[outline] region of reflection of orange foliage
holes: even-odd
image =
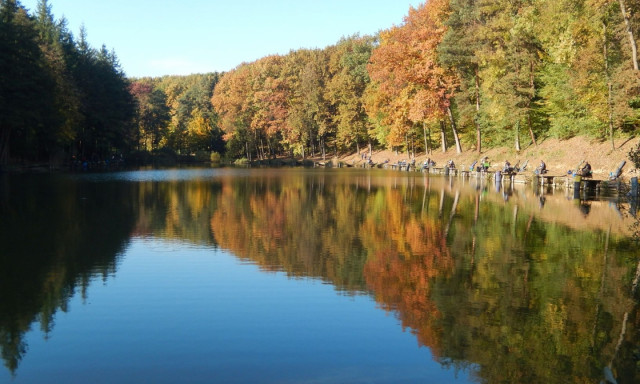
[[[375,293],[375,298],[383,309],[397,312],[403,326],[413,329],[421,345],[429,346],[436,357],[439,353],[441,332],[439,326],[440,313],[432,297],[431,289],[434,278],[449,274],[454,267],[442,225],[437,220],[412,210],[403,200],[401,190],[381,190],[364,200],[355,198],[353,189],[339,188],[325,195],[317,195],[294,181],[290,181],[291,187],[271,189],[268,181],[251,191],[243,191],[235,186],[224,183],[211,222],[214,237],[220,246],[233,251],[236,256],[250,260],[266,270],[282,270],[297,276],[317,276],[332,282],[336,287],[361,290],[365,287]],[[311,204],[301,203],[312,200]]]
[[[437,322],[440,317],[440,312],[431,298],[431,285],[433,278],[451,271],[454,266],[442,229],[428,219],[421,220],[412,216],[404,225],[390,226],[397,229],[394,233],[388,234],[395,242],[387,248],[379,251],[368,260],[364,268],[364,274],[368,287],[375,292],[376,300],[385,310],[397,312],[403,326],[413,329],[421,345],[429,346],[435,357],[439,355],[440,330]],[[386,212],[390,217],[395,215],[391,212]]]
[[[244,208],[238,205],[233,186],[224,184],[219,201],[219,208],[211,218],[211,227],[219,244],[224,248],[231,249],[238,257],[250,258],[266,269],[270,269],[267,263],[261,260],[263,255],[275,252],[280,248],[284,231],[285,211],[283,200],[269,191],[260,196],[253,195],[247,199],[247,204]],[[262,252],[251,252],[251,250],[259,250]]]
[[[361,291],[364,286],[361,267],[364,258],[359,250],[354,248],[360,216],[352,214],[356,201],[351,193],[344,194],[342,190],[337,191],[328,198],[309,189],[302,179],[289,179],[285,188],[268,180],[250,192],[232,185],[224,185],[217,202],[217,208],[210,221],[214,237],[220,246],[233,252],[237,257],[249,260],[265,270],[285,271],[289,275],[319,277],[336,285],[337,289],[352,289]]]

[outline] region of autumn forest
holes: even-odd
[[[155,78],[127,78],[113,51],[88,46],[84,29],[77,38],[66,28],[67,20],[55,18],[46,0],[31,14],[15,0],[0,0],[0,133],[0,164],[27,161],[66,162],[73,158],[107,159],[121,153],[127,156],[164,153],[208,159],[213,151],[230,159],[264,159],[279,156],[307,157],[385,148],[414,154],[453,147],[458,151],[503,146],[519,149],[550,137],[563,139],[575,136],[587,136],[612,142],[639,133],[640,87],[636,41],[640,22],[636,14],[640,6],[639,0],[431,0],[409,10],[402,24],[384,29],[374,36],[349,35],[329,47],[297,50],[241,64],[229,72]]]

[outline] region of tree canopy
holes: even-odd
[[[61,157],[94,158],[107,158],[117,152],[129,149],[132,144],[134,102],[128,89],[129,84],[114,52],[103,46],[99,49],[91,48],[86,41],[86,32],[83,28],[78,39],[67,29],[65,19],[55,20],[47,0],[40,0],[35,15],[31,15],[17,0],[0,0],[0,104],[0,163],[6,163],[10,160],[25,161],[57,160]]]
[[[226,88],[215,90],[212,100],[215,109],[226,123],[221,126],[237,156],[268,155],[261,148],[261,140],[269,141],[270,155],[292,152],[301,155],[312,152],[360,150],[362,145],[400,149],[410,154],[432,150],[432,129],[440,134],[436,139],[444,150],[451,144],[460,152],[463,145],[482,151],[482,146],[513,145],[518,150],[548,137],[565,138],[581,135],[610,140],[614,147],[615,137],[637,133],[639,84],[635,38],[639,24],[635,12],[640,2],[633,0],[494,1],[448,0],[431,0],[409,11],[403,22],[372,36],[352,36],[322,50],[298,50],[277,58],[264,58],[252,63],[245,63],[221,77]],[[261,98],[277,82],[282,93],[277,109]],[[256,82],[255,78],[268,60],[271,66],[269,82]],[[268,134],[258,123],[265,118],[271,125]],[[277,110],[282,119],[277,119],[272,115]]]
[[[76,38],[66,27],[66,19],[55,20],[47,0],[41,0],[32,15],[16,0],[0,0],[0,162],[89,158],[104,159],[118,152],[169,150],[181,155],[226,151],[229,157],[263,159],[278,156],[304,156],[387,148],[406,151],[410,155],[455,146],[456,150],[510,145],[517,150],[549,137],[564,139],[580,134],[611,141],[638,133],[640,114],[640,85],[636,41],[640,0],[431,0],[409,10],[403,22],[371,36],[352,35],[324,48],[293,50],[285,55],[271,55],[239,66],[228,72],[127,80],[114,51],[89,47],[84,28]]]

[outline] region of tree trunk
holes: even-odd
[[[276,152],[276,147],[273,143],[272,141],[269,142],[270,148],[270,154],[273,159],[274,159],[278,156],[278,152]]]
[[[460,191],[456,190],[454,198],[453,206],[452,206],[449,218],[449,220],[445,228],[444,232],[444,236],[445,240],[448,236],[448,233],[450,229],[451,224],[455,216],[456,211],[460,196]]]
[[[415,142],[413,132],[411,134],[411,138],[410,147],[411,149],[410,154],[411,158],[415,157]]]
[[[532,127],[532,123],[530,114],[529,112],[528,119],[528,127],[531,139],[533,144],[537,147],[537,143],[534,132],[533,133]]]
[[[445,124],[444,120],[440,120],[441,140],[442,152],[446,152],[447,150],[446,136],[445,129]]]
[[[313,133],[310,133],[311,137],[310,142],[311,147],[310,150],[310,155],[311,157],[315,156],[316,152],[316,142],[313,138]]]
[[[256,154],[257,159],[260,159],[260,153],[258,137],[257,130],[252,131],[254,132],[253,147],[255,148]]]
[[[411,157],[410,152],[410,150],[408,138],[408,134],[405,134],[405,144],[407,156],[410,158]]]
[[[265,150],[264,140],[261,136],[260,141],[260,152],[261,152],[260,156],[262,160],[268,159],[267,158]]]
[[[449,117],[456,147],[456,151],[459,155],[462,151],[460,140],[458,135],[456,126],[454,118],[450,107],[448,105],[447,109],[447,113]]]
[[[637,265],[636,270],[635,276],[632,284],[631,297],[635,296],[640,280],[640,260]]]
[[[615,150],[614,133],[613,114],[613,105],[612,84],[609,72],[608,45],[606,30],[606,23],[603,23],[603,51],[605,67],[605,75],[607,79],[608,95],[607,102],[608,112],[608,116],[609,134],[612,146],[612,150]],[[623,7],[622,0],[620,0],[621,4],[621,8]],[[638,63],[637,62],[634,58],[634,63]],[[623,15],[625,13],[623,9]],[[635,69],[637,70],[637,66]]]
[[[610,80],[608,83],[608,102],[609,116],[608,114],[609,122],[609,134],[612,147],[612,150],[615,150],[614,133],[613,115],[612,94],[612,85]]]
[[[423,122],[423,132],[425,147],[425,153],[427,156],[430,152],[430,148],[429,141],[427,135],[427,133],[426,122]]]
[[[530,80],[531,96],[528,102],[528,127],[532,142],[537,148],[537,142],[532,128],[531,113],[531,105],[533,97],[535,97],[535,93],[534,72],[534,65],[533,60],[530,64]]]
[[[531,139],[533,144],[537,147],[537,143],[534,132],[533,133],[532,127],[532,123],[530,114],[529,112],[528,119],[528,127]]]
[[[628,35],[631,47],[632,53],[632,62],[634,70],[637,71],[639,70],[638,64],[637,51],[637,46],[633,35],[633,31],[630,23],[629,14],[626,10],[626,8],[624,0],[619,0],[620,7],[625,24],[626,31]]]
[[[521,149],[520,141],[519,128],[519,122],[517,122],[515,128],[516,128],[515,137],[515,149],[518,153]]]
[[[476,128],[476,148],[478,153],[482,153],[482,138],[480,125],[478,121],[479,116],[480,112],[479,87],[479,80],[478,69],[476,66],[475,71],[475,86],[476,108],[476,116],[474,121]]]

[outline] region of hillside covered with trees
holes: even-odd
[[[119,154],[167,153],[208,157],[211,152],[225,153],[230,158],[262,159],[280,156],[321,156],[377,149],[392,149],[412,155],[452,147],[459,151],[505,146],[519,150],[548,138],[565,139],[581,135],[614,143],[639,133],[640,83],[636,43],[638,33],[640,0],[431,0],[409,10],[402,24],[380,31],[376,36],[349,36],[326,48],[294,50],[285,55],[274,55],[240,65],[228,72],[138,79],[127,79],[113,51],[89,47],[83,30],[78,38],[68,31],[65,19],[55,19],[46,0],[41,0],[32,15],[17,0],[0,0],[0,164],[25,161],[65,162],[73,158],[104,160]]]
[[[222,77],[212,99],[231,151],[250,157],[262,157],[288,152],[303,156],[309,153],[361,150],[362,146],[393,148],[412,154],[454,144],[457,150],[508,145],[518,149],[548,137],[565,138],[582,135],[613,141],[620,135],[636,134],[638,129],[639,84],[636,45],[638,20],[635,14],[640,2],[632,0],[541,0],[537,1],[467,0],[431,0],[410,11],[402,24],[380,32],[376,37],[352,36],[324,49],[294,51],[285,56],[273,56],[240,66]]]

